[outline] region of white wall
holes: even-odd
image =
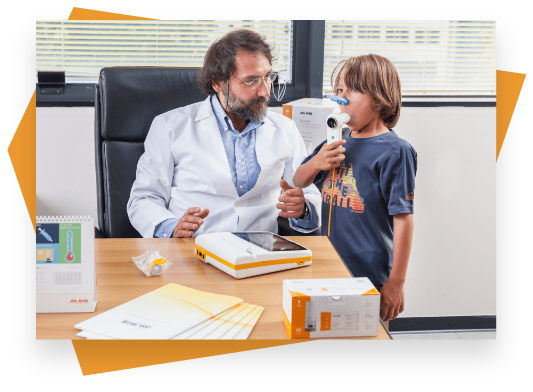
[[[73,108],[36,108],[36,117],[37,164],[36,171],[36,215],[90,215],[95,218],[97,227],[96,183],[94,137],[94,108],[83,107]]]
[[[402,109],[401,120],[396,128],[400,136],[410,142],[418,152],[418,166],[415,195],[415,233],[406,286],[406,308],[402,316],[496,315],[496,185],[495,108],[468,108],[464,107],[426,108],[407,107]]]
[[[496,314],[496,218],[496,187],[495,108],[477,108],[455,107],[428,108],[404,107],[400,121],[395,129],[399,135],[409,141],[418,152],[418,166],[415,195],[415,233],[406,286],[406,308],[402,317],[433,316],[491,315]],[[94,108],[37,108],[37,215],[96,215],[96,181],[94,161]]]

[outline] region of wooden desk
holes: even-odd
[[[265,309],[248,339],[290,339],[282,320],[282,280],[287,279],[305,279],[350,278],[351,275],[329,241],[327,237],[287,237],[309,248],[313,253],[313,262],[311,266],[238,280],[207,264],[197,258],[194,249],[194,239],[96,239],[95,247],[98,301],[95,313],[36,314],[36,339],[81,339],[75,335],[79,332],[74,325],[147,293],[169,283],[175,283],[199,290],[238,297],[251,304],[263,306]],[[141,255],[153,245],[158,247],[161,255],[174,264],[163,275],[155,277],[147,277],[133,263],[131,257]],[[364,339],[390,339],[390,335],[381,323],[378,336]]]

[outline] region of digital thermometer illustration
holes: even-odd
[[[68,231],[67,234],[67,252],[65,256],[65,260],[70,263],[74,261],[75,260],[75,256],[73,252],[73,235],[72,231]]]

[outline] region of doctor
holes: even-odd
[[[170,111],[155,117],[145,141],[145,151],[139,161],[127,208],[130,221],[143,237],[189,237],[210,232],[233,231],[266,231],[277,232],[277,215],[289,218],[291,227],[303,233],[314,231],[320,224],[320,194],[314,185],[304,189],[293,187],[292,177],[305,156],[303,141],[293,121],[284,116],[267,111],[272,83],[277,75],[272,69],[272,50],[259,34],[246,30],[235,30],[213,43],[206,53],[198,81],[199,87],[209,96],[205,101]]]

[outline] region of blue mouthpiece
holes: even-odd
[[[335,95],[329,94],[325,96],[340,105],[346,105],[350,102],[349,101],[348,99],[337,96]]]

